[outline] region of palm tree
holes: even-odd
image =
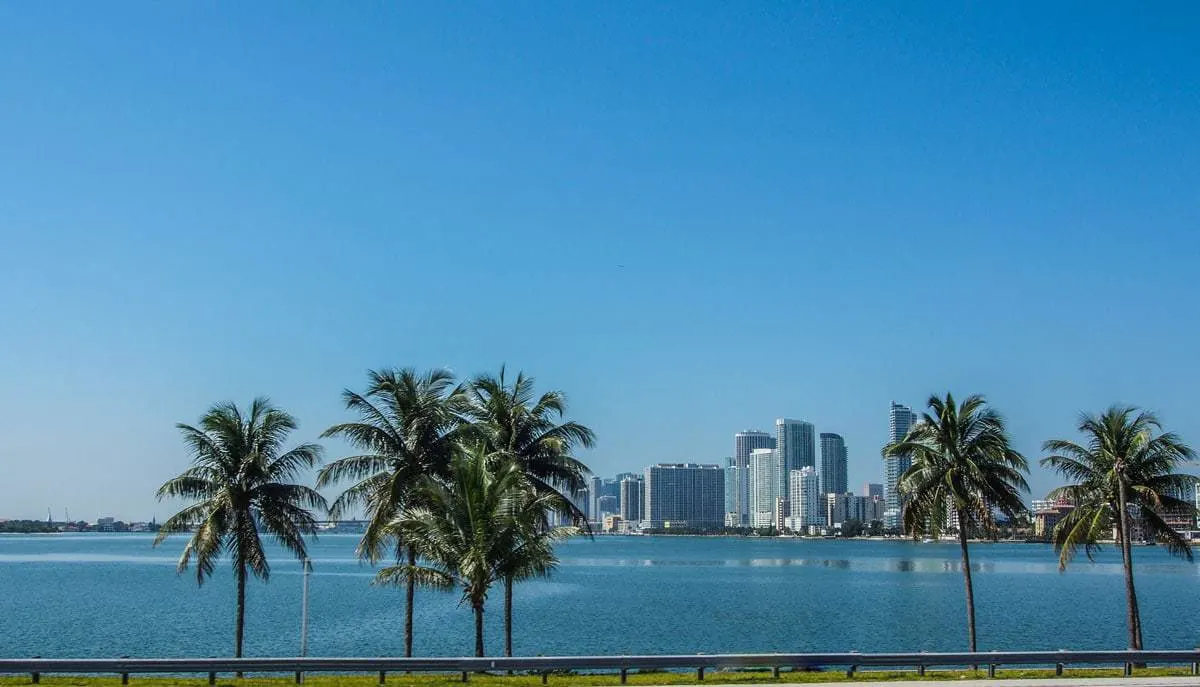
[[[510,385],[503,366],[498,376],[480,375],[468,385],[466,414],[473,422],[472,433],[476,440],[485,442],[493,456],[514,461],[520,466],[534,497],[528,503],[565,515],[589,531],[586,517],[568,496],[580,492],[590,471],[585,464],[572,455],[577,447],[590,448],[596,443],[593,431],[574,421],[560,422],[567,411],[566,395],[559,391],[549,391],[537,396],[534,388],[535,380],[520,372]],[[512,656],[512,588],[515,581],[527,576],[514,567],[512,574],[505,574],[505,653]],[[543,516],[530,521],[543,523],[543,536],[548,530],[549,521]]]
[[[454,458],[450,480],[425,478],[419,488],[421,496],[386,527],[396,537],[413,543],[425,565],[412,563],[385,568],[375,578],[381,583],[414,582],[437,588],[461,587],[464,601],[473,609],[475,624],[475,656],[484,657],[484,606],[491,587],[501,573],[503,564],[513,559],[522,546],[522,525],[516,516],[527,489],[520,466],[510,461],[496,461],[481,443],[474,450]]]
[[[515,535],[514,546],[505,553],[498,565],[498,572],[504,583],[504,614],[505,656],[512,656],[512,631],[513,585],[517,581],[539,577],[547,577],[558,563],[553,544],[580,533],[580,529],[576,527],[552,526],[549,516],[554,513],[561,513],[566,509],[559,495],[551,493],[535,493],[526,482],[524,493],[516,501],[511,515]]]
[[[911,427],[906,437],[885,447],[883,452],[886,457],[909,457],[913,464],[899,478],[898,488],[903,498],[903,517],[906,528],[916,536],[927,534],[936,538],[949,526],[949,516],[956,517],[966,595],[969,651],[977,651],[975,611],[968,538],[972,530],[995,537],[996,527],[994,514],[997,510],[1011,519],[1027,511],[1020,493],[1029,490],[1024,475],[1028,470],[1025,458],[1011,447],[1004,422],[1000,415],[987,406],[983,396],[972,395],[956,406],[953,396],[948,392],[944,400],[932,395],[922,420]]]
[[[421,374],[410,368],[368,371],[368,388],[363,395],[346,389],[342,394],[346,407],[359,415],[359,421],[335,425],[324,432],[321,437],[340,437],[363,453],[338,459],[320,471],[316,487],[323,488],[345,480],[354,482],[334,502],[330,510],[331,517],[338,518],[365,508],[368,524],[358,547],[358,554],[367,561],[378,562],[391,545],[398,559],[407,553],[409,570],[416,564],[417,551],[388,526],[412,501],[418,492],[415,488],[426,476],[443,477],[448,474],[456,446],[455,441],[462,424],[454,409],[461,401],[462,393],[450,371],[438,369]],[[405,657],[411,657],[413,644],[413,608],[417,579],[406,584],[405,629]]]
[[[235,657],[243,656],[246,581],[249,573],[267,582],[270,569],[258,530],[264,530],[305,564],[308,559],[304,535],[315,535],[315,521],[310,509],[325,509],[325,499],[313,489],[292,482],[302,470],[311,468],[321,460],[321,446],[305,443],[285,452],[282,447],[289,433],[298,427],[295,419],[263,398],[256,398],[245,415],[232,403],[214,404],[200,420],[199,427],[177,424],[192,455],[193,465],[180,475],[164,483],[157,492],[158,499],[182,498],[194,501],[166,521],[154,541],[156,547],[174,532],[194,531],[177,564],[182,573],[195,556],[197,583],[202,584],[212,573],[222,550],[230,552],[237,580]]]
[[[1154,414],[1131,407],[1112,406],[1099,416],[1083,414],[1077,429],[1087,438],[1084,445],[1062,439],[1044,442],[1043,449],[1052,454],[1041,460],[1041,465],[1053,468],[1073,483],[1051,491],[1050,497],[1069,499],[1075,507],[1054,529],[1053,540],[1060,557],[1060,569],[1065,569],[1081,544],[1090,560],[1100,541],[1115,529],[1117,544],[1121,549],[1125,581],[1130,649],[1143,649],[1142,631],[1133,575],[1132,540],[1135,512],[1145,534],[1164,543],[1171,554],[1194,560],[1190,543],[1163,520],[1162,513],[1171,511],[1196,517],[1196,506],[1176,497],[1197,486],[1197,477],[1174,472],[1184,463],[1195,459],[1195,453],[1176,434],[1165,432]]]

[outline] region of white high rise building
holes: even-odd
[[[751,512],[752,482],[750,460],[751,452],[756,449],[775,449],[776,439],[766,432],[754,430],[746,430],[735,434],[735,450],[733,458],[733,467],[737,469],[730,473],[737,481],[730,489],[736,501],[729,510],[737,513],[737,526],[751,526]]]
[[[901,504],[897,484],[900,476],[911,467],[911,459],[899,457],[886,457],[884,461],[884,494],[887,506],[883,524],[888,528],[897,528],[901,526]],[[889,414],[889,443],[900,441],[906,436],[909,430],[917,422],[917,416],[910,408],[892,401],[890,405]]]
[[[750,527],[769,527],[774,524],[776,513],[776,499],[780,496],[779,489],[777,451],[772,449],[761,448],[752,450],[750,456],[749,480],[751,484],[750,513]]]
[[[816,438],[814,425],[804,421],[785,418],[779,418],[775,420],[776,436],[775,447],[779,455],[778,476],[780,496],[789,497],[789,488],[788,477],[791,471],[809,467],[816,469]]]
[[[820,481],[817,473],[813,467],[807,467],[789,472],[789,489],[792,495],[790,499],[791,507],[791,517],[794,524],[799,517],[799,524],[804,527],[812,525],[823,525],[825,520],[822,514],[822,501],[820,491]]]

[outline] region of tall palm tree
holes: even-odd
[[[473,609],[475,624],[475,656],[484,656],[484,607],[490,589],[501,573],[501,566],[512,558],[522,545],[522,526],[516,515],[527,489],[520,467],[511,461],[496,461],[480,443],[476,448],[455,457],[449,481],[425,478],[419,488],[421,498],[413,500],[414,505],[406,508],[386,528],[397,537],[408,541],[418,550],[423,566],[412,563],[385,568],[377,574],[377,581],[387,583],[416,581],[430,587],[462,589],[463,599]]]
[[[1081,544],[1090,560],[1101,538],[1106,539],[1115,527],[1117,544],[1121,548],[1125,582],[1130,649],[1143,649],[1142,630],[1133,574],[1132,543],[1135,512],[1145,535],[1164,543],[1171,554],[1193,559],[1190,543],[1164,521],[1162,514],[1168,510],[1196,517],[1195,505],[1176,497],[1196,487],[1197,477],[1175,472],[1182,464],[1195,459],[1195,453],[1176,434],[1165,432],[1154,414],[1131,407],[1113,406],[1098,416],[1086,414],[1081,416],[1077,430],[1087,439],[1083,444],[1058,439],[1045,442],[1042,449],[1052,454],[1041,460],[1041,465],[1053,468],[1073,483],[1051,491],[1050,498],[1068,498],[1075,507],[1054,529],[1053,540],[1060,557],[1060,569],[1065,569]]]
[[[343,438],[362,453],[341,458],[323,468],[318,475],[317,487],[322,488],[344,481],[354,482],[332,504],[330,514],[335,520],[364,508],[368,522],[358,548],[358,555],[375,563],[392,549],[398,559],[407,554],[409,570],[416,564],[417,550],[388,526],[412,501],[419,491],[414,488],[426,477],[446,477],[457,446],[455,442],[462,425],[454,407],[461,403],[462,391],[449,371],[437,369],[421,374],[410,368],[368,371],[368,386],[363,394],[345,389],[343,396],[346,408],[358,414],[358,421],[335,425],[326,430],[321,436]],[[405,628],[405,657],[411,657],[413,646],[413,608],[417,579],[406,583]]]
[[[295,419],[263,398],[256,398],[244,414],[232,403],[220,403],[210,408],[197,426],[177,424],[192,455],[193,466],[158,488],[157,499],[182,498],[194,501],[166,521],[154,541],[156,547],[174,532],[194,531],[177,564],[182,573],[195,556],[197,583],[202,584],[212,573],[222,549],[230,553],[237,579],[235,657],[243,656],[246,581],[249,573],[267,582],[270,569],[258,530],[264,530],[305,564],[308,558],[304,535],[315,535],[315,520],[310,509],[325,509],[325,499],[312,489],[293,482],[302,470],[311,468],[321,460],[321,446],[305,443],[284,452],[283,443],[297,426]]]
[[[590,469],[572,454],[578,447],[589,448],[595,444],[595,435],[588,427],[573,421],[561,421],[567,410],[566,395],[559,391],[549,391],[538,396],[535,391],[535,379],[520,372],[510,384],[506,377],[506,369],[502,366],[498,376],[481,375],[472,380],[466,390],[467,402],[465,413],[472,421],[471,431],[474,438],[485,443],[493,456],[515,461],[519,465],[534,496],[530,503],[568,517],[588,531],[587,518],[569,497],[584,489]],[[505,575],[505,655],[512,655],[512,588],[515,581],[527,576],[514,567],[514,573]],[[549,519],[542,518],[544,533],[548,532]]]
[[[1024,476],[1028,469],[1025,458],[1011,447],[1004,422],[1000,415],[987,406],[983,396],[972,395],[957,406],[952,395],[947,392],[945,400],[933,395],[928,399],[928,409],[921,421],[912,426],[904,438],[885,447],[883,452],[886,457],[910,457],[912,465],[899,479],[898,485],[903,501],[903,517],[906,528],[916,536],[928,534],[936,538],[947,528],[950,516],[956,517],[966,595],[969,651],[977,651],[974,595],[968,541],[971,532],[994,536],[996,531],[995,511],[1012,518],[1027,511],[1020,494],[1029,489]]]

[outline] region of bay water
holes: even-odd
[[[955,543],[705,537],[603,536],[570,540],[558,546],[561,565],[550,578],[519,583],[515,592],[514,654],[533,655],[863,651],[948,651],[965,649],[965,609],[959,549]],[[0,535],[0,657],[167,657],[232,655],[235,581],[228,561],[221,562],[212,578],[198,587],[193,571],[178,575],[174,566],[186,539],[176,536],[154,549],[151,536],[131,534]],[[1035,544],[988,543],[972,545],[980,650],[1120,649],[1126,647],[1125,604],[1119,552],[1109,546],[1092,563],[1082,556],[1063,574],[1051,546]],[[311,547],[309,654],[316,656],[394,656],[403,654],[403,589],[371,585],[374,569],[354,556],[357,535],[327,534]],[[1161,547],[1138,547],[1135,570],[1147,648],[1195,648],[1200,640],[1200,568],[1167,555]],[[300,565],[272,547],[270,583],[249,582],[245,652],[253,656],[294,656],[299,652],[302,578]],[[473,620],[458,593],[420,591],[415,612],[416,655],[469,655],[473,650]],[[486,613],[487,653],[502,652],[502,588],[495,587]]]

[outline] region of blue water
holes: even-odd
[[[656,653],[962,650],[965,646],[963,586],[957,545],[898,542],[666,537],[603,537],[560,545],[561,566],[551,579],[523,583],[515,589],[515,654]],[[234,585],[226,563],[202,586],[173,568],[184,541],[176,537],[154,550],[147,535],[0,536],[0,657],[224,656],[232,654]],[[1048,545],[986,544],[973,546],[980,649],[1107,649],[1125,647],[1124,597],[1119,555],[1110,548],[1094,564],[1082,559],[1061,575]],[[370,585],[373,569],[355,560],[353,535],[326,535],[312,548],[309,654],[327,656],[402,655],[403,639],[403,591]],[[1171,558],[1161,548],[1139,548],[1136,571],[1147,648],[1192,648],[1200,641],[1200,568]],[[250,655],[297,655],[299,644],[301,581],[299,565],[275,551],[270,583],[252,582],[248,592],[246,652]],[[418,592],[414,649],[421,655],[464,655],[473,651],[472,619],[456,593]],[[488,654],[501,652],[501,589],[494,590],[486,625]]]

